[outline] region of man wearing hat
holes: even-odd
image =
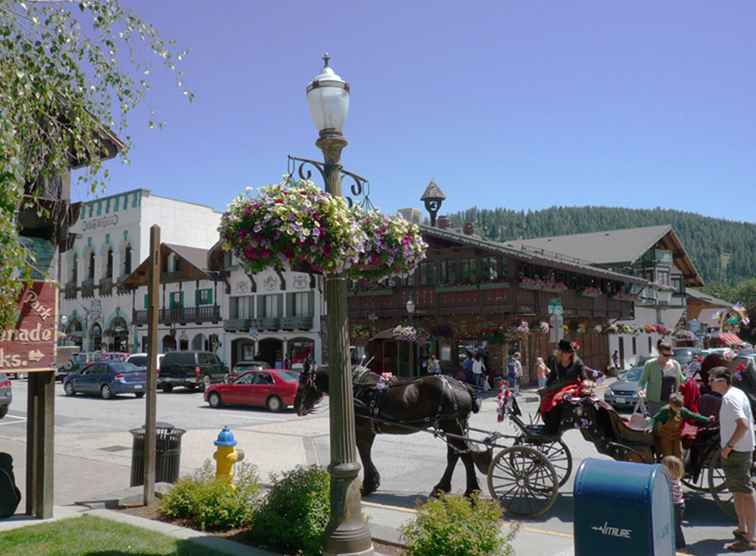
[[[547,434],[558,434],[559,426],[561,419],[561,397],[565,392],[579,383],[583,378],[584,365],[575,352],[575,347],[568,339],[562,339],[558,344],[556,355],[549,362],[550,371],[545,390],[543,391],[540,409],[546,428]]]

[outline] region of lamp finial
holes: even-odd
[[[324,62],[324,68],[329,67],[329,62],[331,58],[329,54],[326,52],[325,52],[322,57],[322,58]]]

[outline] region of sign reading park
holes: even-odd
[[[49,281],[35,281],[23,289],[18,300],[18,318],[14,328],[0,330],[0,372],[33,372],[50,371],[55,369],[57,312],[57,283]]]

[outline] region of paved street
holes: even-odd
[[[253,409],[209,409],[201,394],[178,391],[169,394],[158,393],[158,418],[187,430],[182,457],[182,472],[192,472],[213,454],[212,440],[223,425],[230,425],[249,461],[258,465],[265,481],[271,473],[303,464],[327,464],[329,460],[328,415],[325,406],[312,416],[300,419],[290,410],[279,414]],[[131,437],[128,430],[142,425],[145,403],[131,396],[120,396],[113,400],[84,397],[67,398],[58,384],[56,402],[56,504],[64,504],[95,499],[128,486],[131,454]],[[381,490],[369,499],[370,503],[410,509],[427,494],[440,477],[445,465],[445,445],[427,433],[407,436],[378,436],[374,448],[374,461],[382,476]],[[573,505],[571,481],[562,488],[559,500],[545,517],[526,522],[520,535],[540,548],[528,554],[554,554],[571,547]],[[714,543],[706,539],[726,539],[732,527],[711,500],[690,495],[688,499],[690,526],[686,532],[694,554],[716,554],[721,542]],[[0,422],[0,450],[14,454],[18,470],[23,469],[25,420],[26,380],[17,380],[13,382],[14,400],[10,414]],[[564,435],[574,457],[573,473],[585,457],[602,457],[575,430]],[[473,417],[472,426],[503,431],[510,426],[496,424],[494,399],[485,399],[481,412]],[[464,491],[464,470],[460,463],[454,477],[454,492]],[[535,411],[534,396],[525,394],[521,406],[526,416]],[[412,513],[392,513],[394,521],[411,519]],[[480,476],[482,489],[486,490],[484,477]]]

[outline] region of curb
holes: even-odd
[[[159,533],[176,539],[185,540],[197,545],[233,556],[276,556],[277,553],[270,552],[244,544],[214,536],[210,534],[166,523],[105,509],[97,509],[85,513],[89,515],[137,527]]]

